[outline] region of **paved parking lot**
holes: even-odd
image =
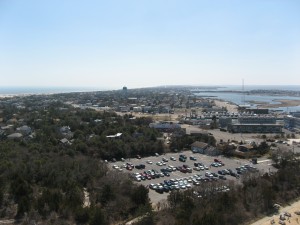
[[[197,153],[195,154],[190,151],[186,151],[179,153],[171,153],[159,156],[155,156],[138,159],[128,159],[123,162],[108,163],[110,168],[112,168],[114,164],[120,167],[127,162],[131,163],[135,166],[139,164],[144,164],[146,169],[137,169],[135,168],[131,171],[125,169],[127,168],[123,168],[123,172],[130,173],[140,173],[149,170],[153,169],[161,173],[161,168],[165,168],[171,165],[175,167],[180,166],[184,164],[188,166],[193,169],[192,173],[184,173],[177,171],[171,172],[169,177],[162,177],[149,180],[144,180],[137,182],[149,187],[150,184],[163,183],[164,180],[176,179],[181,178],[188,177],[196,174],[205,177],[205,172],[209,172],[207,171],[218,173],[218,170],[226,169],[230,169],[236,172],[236,168],[246,164],[252,165],[249,160],[226,158],[222,156],[217,157],[209,156]],[[254,165],[259,171],[264,172],[273,172],[275,169],[271,165],[271,161],[267,159],[261,158],[258,160],[258,164]],[[152,202],[152,203],[156,203],[163,199],[167,199],[168,193],[160,194],[153,190],[149,190],[149,196]],[[194,162],[200,162],[208,167],[208,170],[198,171],[194,171]],[[210,166],[214,161],[214,159],[218,159],[222,161],[225,165],[221,167],[216,167]],[[187,158],[186,162],[180,162],[178,159],[180,154],[184,154]],[[163,156],[169,161],[164,165],[160,166],[155,164],[162,161]],[[231,180],[238,181],[234,176],[226,175],[227,180]],[[188,159],[190,156],[194,156],[196,159],[196,161]],[[170,157],[175,157],[176,161],[170,160]],[[153,164],[146,163],[149,159]]]

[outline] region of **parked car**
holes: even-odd
[[[227,180],[225,179],[227,178],[223,175],[219,175],[219,179]]]
[[[176,158],[174,157],[170,157],[170,160],[175,161],[176,161]]]
[[[219,163],[214,162],[214,163],[211,164],[211,166],[215,167],[219,167]]]
[[[134,167],[137,169],[145,169],[145,165],[143,164],[139,164]]]
[[[179,157],[179,161],[184,162],[186,162],[186,159],[185,158]]]
[[[190,160],[196,161],[197,160],[194,156],[190,156]]]
[[[181,158],[187,159],[187,157],[185,155],[181,154],[178,156]]]
[[[157,162],[156,165],[161,166],[163,165],[162,162]]]

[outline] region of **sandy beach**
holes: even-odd
[[[221,107],[226,107],[229,113],[230,112],[234,112],[232,113],[238,112],[238,106],[232,103],[226,101],[218,100],[214,100],[214,101],[216,105],[216,106]]]

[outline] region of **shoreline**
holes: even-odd
[[[285,107],[289,107],[300,106],[300,100],[290,100],[274,99],[273,102],[280,102],[278,103],[272,104],[268,103],[264,104],[258,104],[258,107],[267,108],[274,108]]]
[[[247,101],[248,103],[253,104],[257,106],[257,108],[276,108],[289,107],[293,107],[300,106],[300,100],[296,100],[282,99],[273,99],[272,102],[274,103],[270,103],[263,101]]]

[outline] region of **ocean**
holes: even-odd
[[[259,90],[278,90],[295,91],[299,91],[300,93],[300,85],[244,85],[244,91]],[[242,91],[243,89],[242,85],[225,85],[223,86],[220,85],[216,86],[204,86],[197,90],[206,91],[204,90],[213,91]]]
[[[84,92],[101,91],[110,90],[110,89],[91,87],[0,87],[0,95],[19,95],[38,94],[44,94],[61,93],[80,92]]]

